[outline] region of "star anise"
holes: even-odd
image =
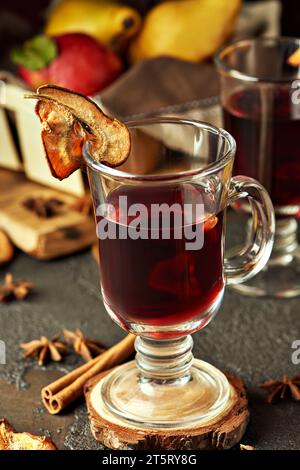
[[[5,276],[4,283],[0,285],[0,302],[10,301],[15,299],[20,300],[26,298],[29,294],[33,286],[33,284],[27,281],[22,280],[20,281],[14,281],[11,273],[7,273]]]
[[[300,374],[290,378],[285,374],[281,380],[269,380],[260,385],[260,388],[268,392],[267,402],[272,403],[278,398],[282,400],[286,398],[288,394],[296,401],[300,401]]]
[[[91,197],[89,193],[88,193],[83,196],[79,198],[77,198],[74,202],[69,205],[69,208],[81,213],[86,216],[94,214],[93,213],[93,206]]]
[[[67,353],[67,347],[65,342],[60,341],[58,336],[53,337],[51,340],[47,339],[44,335],[38,340],[33,340],[27,343],[20,344],[20,346],[24,351],[23,355],[25,358],[32,357],[38,357],[38,364],[43,365],[47,363],[51,359],[52,361],[59,362],[61,361],[63,356]]]
[[[38,217],[43,218],[49,218],[54,216],[58,214],[60,209],[64,202],[59,199],[55,198],[32,197],[27,199],[23,202],[23,206],[27,209],[35,213]]]
[[[106,350],[102,343],[92,340],[85,338],[82,332],[78,328],[73,332],[68,330],[64,330],[64,335],[67,342],[73,346],[75,352],[83,357],[87,361],[91,360],[94,357],[100,354]]]

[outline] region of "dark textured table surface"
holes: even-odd
[[[78,327],[92,338],[96,337],[109,347],[124,335],[119,327],[113,324],[100,301],[97,266],[89,251],[52,262],[40,262],[20,253],[9,267],[0,271],[1,278],[9,268],[17,278],[25,278],[35,284],[35,291],[27,300],[0,304],[0,339],[5,341],[7,349],[7,365],[0,365],[0,417],[6,417],[17,429],[50,436],[59,448],[76,449],[101,449],[101,445],[92,438],[85,406],[83,402],[64,415],[51,416],[44,409],[40,400],[40,389],[67,370],[71,369],[79,360],[71,354],[60,364],[38,367],[35,362],[22,360],[18,344],[45,335],[51,337],[65,328],[74,329]],[[300,403],[288,401],[272,405],[266,405],[264,392],[257,386],[268,378],[279,378],[284,374],[294,375],[299,372],[300,366],[293,365],[291,358],[293,341],[300,338],[300,316],[299,299],[281,300],[244,298],[227,289],[220,312],[208,327],[193,336],[195,344],[194,351],[195,356],[207,360],[223,370],[228,370],[241,376],[246,383],[249,396],[251,420],[243,442],[254,446],[258,449],[300,449]],[[235,231],[236,222],[228,223],[230,232]]]

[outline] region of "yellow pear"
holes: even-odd
[[[232,33],[242,0],[172,0],[158,5],[149,12],[145,19],[144,25],[141,31],[131,44],[130,53],[130,59],[134,62],[147,58],[159,56],[171,56],[185,60],[200,61],[212,55],[215,51],[227,38]]]
[[[48,17],[45,29],[46,34],[53,35],[75,32],[79,32],[88,34],[96,38],[103,44],[110,46],[114,46],[126,41],[138,32],[141,25],[141,18],[138,12],[132,8],[110,0],[62,0],[55,4]]]

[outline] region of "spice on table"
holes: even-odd
[[[11,261],[13,257],[14,253],[14,247],[10,239],[6,233],[1,229],[0,230],[0,265],[5,264]]]
[[[58,414],[69,405],[82,396],[84,387],[87,381],[101,372],[106,371],[115,366],[119,365],[127,359],[134,351],[134,347],[135,335],[129,334],[121,341],[95,358],[55,381],[42,389],[41,393],[43,402],[47,410],[52,414]]]
[[[84,215],[88,216],[93,214],[93,205],[91,195],[88,193],[83,196],[78,198],[72,203],[69,206],[69,208],[83,214]]]
[[[49,218],[58,215],[60,209],[65,203],[59,199],[55,198],[32,197],[27,199],[23,201],[23,206],[27,209],[31,211],[36,215],[41,218]]]
[[[49,340],[43,335],[39,340],[33,340],[27,343],[23,343],[19,346],[24,350],[24,356],[25,358],[38,356],[38,365],[43,365],[47,363],[51,359],[52,361],[59,362],[61,361],[63,356],[67,353],[67,347],[65,343],[59,340],[59,337],[57,336]]]
[[[48,438],[44,436],[36,436],[30,433],[25,432],[19,433],[15,431],[15,430],[6,419],[0,419],[0,450],[47,450],[57,450],[55,444]]]
[[[260,388],[268,392],[267,403],[273,403],[277,399],[284,400],[289,394],[295,401],[300,401],[300,374],[290,378],[285,374],[281,380],[269,380],[260,385]]]
[[[94,357],[100,354],[106,350],[105,346],[100,342],[86,338],[84,336],[82,332],[78,328],[74,331],[65,330],[63,331],[66,341],[73,346],[75,352],[83,357],[86,361],[90,361]]]
[[[11,273],[7,273],[5,276],[4,283],[0,285],[0,302],[10,301],[15,299],[20,300],[25,299],[29,295],[30,291],[33,287],[33,284],[27,281],[23,280],[18,281],[14,281]]]

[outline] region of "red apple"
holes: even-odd
[[[25,82],[33,88],[37,88],[46,83],[61,86],[86,95],[92,95],[100,91],[107,86],[119,76],[122,70],[122,62],[118,56],[89,35],[78,33],[69,33],[50,38],[56,47],[56,56],[45,66],[36,70],[36,66],[39,62],[34,61],[34,67],[29,63],[31,68],[27,65],[19,65],[18,72]],[[18,53],[18,59],[14,61],[22,64],[22,53]],[[36,58],[36,50],[34,50],[33,62]],[[44,50],[38,52],[44,55]],[[26,47],[28,52],[28,42]]]

